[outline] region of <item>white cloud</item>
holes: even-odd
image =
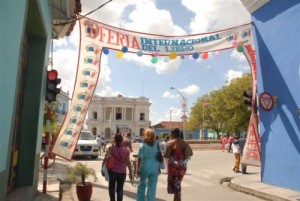
[[[229,84],[233,79],[237,78],[242,77],[243,73],[244,72],[240,71],[229,70],[227,73],[227,83]]]
[[[77,59],[73,59],[78,57],[78,50],[68,49],[60,49],[57,51],[53,52],[53,68],[57,70],[58,72],[58,77],[62,79],[60,86],[62,86],[62,90],[65,91],[69,91],[71,96],[73,91],[75,81],[75,77],[77,70]]]
[[[125,95],[123,94],[122,93],[118,91],[114,91],[111,87],[107,86],[103,86],[102,85],[101,90],[97,90],[97,92],[95,94],[99,96],[106,97],[113,97],[111,96],[116,97],[118,95]],[[101,92],[98,92],[99,91]]]
[[[197,94],[197,92],[201,89],[198,86],[193,84],[181,89],[178,89],[179,92],[185,97],[187,95],[192,95]],[[166,91],[166,93],[165,91],[162,97],[164,98],[175,99],[177,99],[179,97],[181,97],[181,95],[177,92]]]
[[[233,49],[230,56],[231,58],[239,62],[243,62],[246,61],[246,58],[244,54],[239,52],[234,49]]]
[[[139,57],[135,54],[124,54],[124,56],[122,59],[135,63],[141,66],[146,67],[155,68],[156,73],[158,74],[162,74],[167,73],[174,72],[178,69],[182,62],[182,58],[181,60],[179,57],[176,59],[170,60],[167,62],[164,61],[165,57],[158,57],[158,62],[153,64],[151,61],[152,57],[153,56],[147,55],[145,55],[141,57]]]
[[[125,24],[124,23],[124,27],[129,30],[132,30],[141,32],[159,34],[178,35],[182,35],[186,34],[184,30],[172,22],[172,17],[169,11],[165,10],[158,10],[154,2],[156,1],[151,1],[147,0],[149,1],[138,1],[134,10],[129,14],[129,19],[132,21]]]
[[[162,97],[164,98],[177,99],[177,96],[173,93],[169,92],[171,91],[168,91],[164,92],[164,93]]]
[[[250,14],[245,8],[239,0],[210,0],[208,1],[182,0],[182,4],[188,9],[192,11],[195,15],[193,19],[190,24],[190,27],[193,33],[202,33],[219,30],[236,26],[251,22]]]
[[[176,71],[179,67],[181,65],[182,61],[180,58],[174,59],[167,62],[164,62],[163,59],[165,58],[160,58],[158,63],[154,64],[155,69],[156,67],[156,72],[159,74],[168,73]]]
[[[198,93],[200,89],[198,86],[193,84],[194,85],[190,85],[182,89],[179,89],[179,91],[181,91],[188,95],[193,95]]]

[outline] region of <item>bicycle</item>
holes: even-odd
[[[138,171],[138,155],[135,154],[131,155],[133,156],[133,159],[131,159],[131,165],[134,179],[135,178],[139,178]]]
[[[55,154],[50,151],[49,151],[48,156],[48,167],[46,168],[49,168],[53,166],[55,162],[56,158],[56,154]],[[41,167],[45,168],[43,167],[45,167],[44,161],[45,163],[44,157],[45,159],[45,154],[44,152],[40,158],[40,163]],[[53,146],[54,145],[50,145],[49,150],[50,150],[52,150]]]
[[[102,142],[101,146],[103,153],[107,151],[107,143],[106,142]]]

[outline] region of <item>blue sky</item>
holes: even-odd
[[[170,120],[170,109],[180,108],[180,95],[174,90],[168,89],[175,86],[187,99],[189,116],[190,109],[200,96],[220,88],[232,79],[251,71],[244,55],[233,50],[221,51],[218,56],[211,52],[208,59],[193,59],[188,55],[184,59],[178,58],[169,62],[164,62],[162,58],[157,64],[152,64],[150,56],[138,57],[134,54],[125,54],[122,59],[116,58],[115,52],[111,50],[109,54],[102,56],[100,79],[95,93],[101,96],[115,96],[119,94],[130,97],[137,97],[144,96],[150,99],[151,104],[150,111],[150,118],[152,125],[160,122]],[[113,0],[104,7],[90,15],[89,18],[114,26],[129,30],[166,35],[184,35],[196,33],[206,33],[212,31],[216,31],[244,24],[250,22],[250,15],[238,0],[159,0],[155,1],[149,0]],[[54,42],[53,63],[54,68],[57,69],[62,80],[61,86],[64,91],[69,91],[71,97],[74,85],[79,47],[79,30],[76,26],[71,36]],[[102,0],[82,0],[82,15],[107,2]],[[182,114],[180,109],[172,111],[172,120],[179,121]]]

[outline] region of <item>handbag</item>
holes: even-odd
[[[106,164],[104,164],[101,169],[102,176],[106,178],[104,179],[107,181],[109,181],[109,175],[108,170],[106,166]]]
[[[184,155],[185,159],[187,159],[191,157],[192,155],[193,157],[193,152],[189,144],[187,142],[184,148]]]
[[[106,166],[108,170],[112,169],[114,166],[114,158],[110,153],[107,157]]]
[[[163,162],[164,161],[163,158],[162,154],[159,147],[159,143],[157,143],[157,158],[158,162]]]
[[[157,158],[160,170],[161,169],[165,169],[165,164],[164,159],[160,150],[159,145],[157,142]]]
[[[111,169],[114,167],[114,160],[115,160],[112,154],[111,153],[111,148],[107,153],[106,158],[105,165],[109,171]]]

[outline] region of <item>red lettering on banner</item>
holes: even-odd
[[[140,49],[140,47],[138,43],[138,41],[136,37],[133,37],[132,40],[132,48],[136,49]]]
[[[114,35],[115,37],[115,32],[110,31],[112,30],[107,30],[108,32],[108,36],[106,42],[110,44],[114,44],[115,46],[115,43],[113,42],[115,38]]]
[[[104,31],[105,29],[99,26],[99,33],[100,37],[99,40],[100,42],[104,42],[103,38],[107,36],[106,35]]]
[[[251,45],[246,45],[245,47],[250,57],[251,61],[250,61],[252,65],[253,75],[255,80],[257,80],[257,71],[256,58],[255,51],[253,50]]]
[[[140,49],[137,38],[135,37],[131,37],[132,41],[130,43],[130,35],[125,34],[117,32],[113,30],[105,28],[101,26],[98,26],[99,32],[98,30],[99,36],[99,41],[103,43],[107,43],[112,45],[121,46],[126,46],[129,48]]]

